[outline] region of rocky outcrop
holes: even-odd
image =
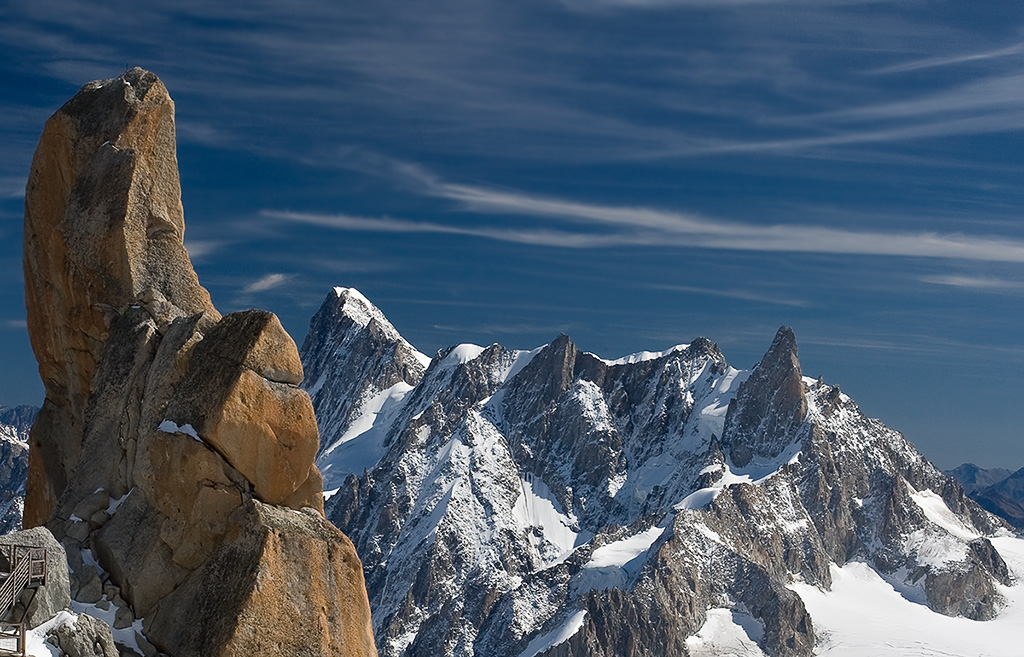
[[[369,614],[362,582],[350,573],[358,560],[346,538],[322,517],[322,482],[314,461],[319,441],[310,397],[298,387],[304,375],[296,346],[273,314],[255,310],[220,316],[196,277],[182,243],[184,230],[175,154],[173,105],[162,83],[153,74],[135,68],[116,79],[88,84],[49,120],[34,158],[26,199],[25,262],[29,329],[48,396],[32,430],[26,524],[46,524],[66,547],[72,571],[72,591],[81,602],[116,605],[125,622],[145,618],[156,648],[171,655],[247,655],[265,651],[260,638],[275,628],[290,631],[346,602],[346,613],[330,619],[328,631],[295,633],[288,654],[375,654],[363,617]],[[193,633],[184,644],[174,623],[200,608],[206,616],[192,619],[196,626],[232,628],[234,638],[224,641],[218,632]],[[251,540],[247,559],[224,558],[238,541],[239,523],[252,535],[266,535],[261,548]],[[197,583],[218,582],[219,592],[240,601],[237,606],[211,607]],[[292,550],[331,555],[320,560],[321,573],[300,566]],[[249,575],[274,572],[275,585]],[[303,517],[303,523],[277,522],[290,514]]]
[[[72,622],[62,623],[56,626],[46,640],[59,650],[59,654],[63,657],[121,657],[111,632],[110,627],[100,620],[85,614],[74,617]]]
[[[806,418],[807,404],[794,334],[790,327],[781,327],[777,333],[770,348],[750,376],[741,386],[729,409],[722,444],[736,466],[744,467],[755,458],[774,460],[794,440],[796,431]]]
[[[61,611],[69,608],[71,603],[67,561],[64,548],[46,528],[39,527],[31,529],[19,531],[3,536],[2,545],[8,545],[44,548],[46,552],[47,581],[45,585],[33,590],[24,590],[13,612],[13,618],[22,620],[29,629],[37,627],[55,616]],[[10,572],[10,563],[2,563],[4,572]],[[5,558],[0,554],[0,560]]]
[[[322,517],[310,509],[298,513],[251,500],[236,512],[231,531],[211,558],[163,602],[173,611],[156,616],[147,631],[149,638],[175,655],[201,657],[207,655],[256,655],[276,657],[310,654],[355,657],[374,653],[371,622],[365,598],[362,568],[349,539],[322,522]],[[302,603],[305,613],[294,614],[287,607]],[[267,621],[286,618],[291,622],[285,623]],[[296,573],[308,573],[309,577],[296,577]]]

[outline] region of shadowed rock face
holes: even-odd
[[[747,380],[741,386],[727,416],[723,444],[736,466],[745,467],[753,458],[775,459],[792,440],[793,434],[806,418],[807,407],[795,336],[789,327],[781,327],[777,333],[769,350]]]
[[[309,396],[297,386],[304,377],[296,346],[273,313],[252,310],[221,317],[198,281],[183,245],[184,226],[175,154],[174,107],[162,83],[152,74],[136,68],[115,79],[88,84],[48,121],[34,159],[26,196],[25,269],[29,331],[48,396],[31,433],[25,526],[46,524],[65,546],[72,569],[72,593],[86,603],[106,597],[123,609],[122,616],[146,619],[156,647],[171,655],[266,655],[263,627],[294,628],[345,601],[352,609],[321,632],[301,632],[289,645],[288,654],[374,655],[365,588],[349,571],[359,562],[348,540],[323,518],[322,481],[313,461],[320,440]],[[171,628],[209,592],[192,584],[215,558],[221,583],[240,604],[210,610],[204,622],[233,631],[231,641],[217,633],[195,634],[186,645]],[[246,559],[224,559],[243,519],[250,534],[277,538],[246,543]],[[292,550],[324,555],[319,574],[298,566]],[[233,571],[274,572],[276,587]],[[302,511],[303,526],[273,520]],[[331,585],[314,585],[317,577],[326,577]]]

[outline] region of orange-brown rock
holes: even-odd
[[[48,396],[32,430],[25,525],[46,524],[67,549],[73,594],[92,604],[102,595],[118,607],[119,623],[146,617],[162,650],[169,655],[376,655],[361,567],[350,542],[323,518],[322,479],[313,462],[320,441],[310,397],[298,387],[304,375],[296,346],[274,314],[256,309],[221,317],[198,281],[183,246],[184,227],[174,143],[174,107],[162,83],[150,73],[135,68],[119,78],[89,84],[49,120],[36,153],[26,195],[25,268],[29,331]],[[207,598],[211,581],[224,600]]]
[[[30,440],[31,484],[26,496],[25,525],[32,526],[46,522],[76,467],[84,428],[83,422],[97,364],[109,334],[112,316],[138,301],[139,297],[153,290],[169,302],[177,314],[216,313],[206,290],[199,284],[183,245],[184,225],[175,151],[174,106],[163,84],[152,74],[137,68],[114,80],[90,83],[48,120],[34,157],[26,191],[25,238],[24,258],[28,328],[47,396]]]
[[[295,385],[303,378],[297,347],[273,313],[255,310],[227,315],[196,345],[188,370],[166,412],[167,418],[180,426],[190,425],[204,441],[221,455],[251,483],[258,498],[274,505],[290,500],[296,507],[311,506],[322,510],[322,491],[318,490],[304,499],[294,499],[294,493],[307,481],[319,444],[315,415],[308,394]]]
[[[231,533],[210,560],[158,606],[147,628],[147,637],[160,649],[180,657],[292,657],[298,655],[329,655],[336,657],[376,655],[361,565],[350,540],[319,515],[309,510],[298,512],[251,501],[237,512]],[[239,623],[226,623],[221,619],[238,617]]]

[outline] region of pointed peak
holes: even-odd
[[[348,318],[361,327],[366,327],[373,320],[377,320],[378,323],[393,329],[390,323],[379,309],[355,288],[334,287],[325,300],[323,307],[331,309],[331,314],[339,319]]]
[[[769,352],[784,350],[792,351],[793,353],[797,353],[797,343],[794,331],[791,327],[783,325],[778,330],[771,346]]]
[[[557,337],[549,344],[549,348],[563,349],[569,346],[575,346],[572,340],[566,333],[559,333]]]

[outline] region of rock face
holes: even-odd
[[[39,409],[32,406],[24,405],[12,408],[0,406],[0,534],[6,534],[21,529],[25,494],[25,484],[27,477],[30,429]]]
[[[310,398],[298,385],[304,375],[296,346],[273,314],[255,310],[220,316],[196,277],[183,246],[183,222],[175,152],[174,107],[162,83],[153,74],[135,68],[116,79],[88,84],[49,120],[34,158],[26,196],[25,263],[29,331],[48,395],[32,430],[25,524],[46,524],[67,548],[74,596],[85,603],[114,603],[127,622],[145,617],[153,646],[170,655],[264,655],[269,628],[294,629],[337,608],[339,598],[350,605],[323,630],[295,633],[287,654],[373,655],[364,588],[351,571],[359,562],[348,540],[322,517],[322,479],[313,461],[320,441]],[[234,629],[229,641],[217,632],[178,634],[173,624],[198,608],[205,612],[196,625]],[[239,604],[212,609],[197,581],[216,584]],[[321,555],[322,573],[299,567],[297,553]],[[270,586],[252,573],[275,573]],[[294,512],[303,523],[278,521]],[[238,548],[240,522],[247,542]],[[242,549],[245,559],[224,558]]]
[[[642,353],[610,362],[579,350],[566,335],[533,352],[461,344],[437,353],[418,382],[372,416],[367,398],[315,396],[315,405],[355,409],[349,416],[370,419],[335,431],[346,440],[335,449],[370,455],[366,469],[353,469],[327,504],[327,515],[351,536],[362,557],[380,654],[391,657],[437,654],[498,657],[587,657],[689,655],[689,638],[723,608],[742,618],[763,652],[773,656],[810,656],[817,640],[814,619],[792,586],[796,581],[828,591],[834,568],[859,560],[937,613],[983,620],[997,614],[1011,574],[989,537],[1006,535],[1006,526],[965,496],[961,487],[933,467],[900,434],[867,417],[838,388],[802,376],[794,333],[783,327],[760,363],[749,373],[731,368],[716,346],[703,338],[661,353]],[[331,358],[351,363],[351,354],[380,353],[367,333],[338,335],[326,321],[337,302],[330,294],[304,343],[303,362],[316,362],[337,391],[360,391],[369,383],[345,378],[389,370],[384,364],[326,371]]]

